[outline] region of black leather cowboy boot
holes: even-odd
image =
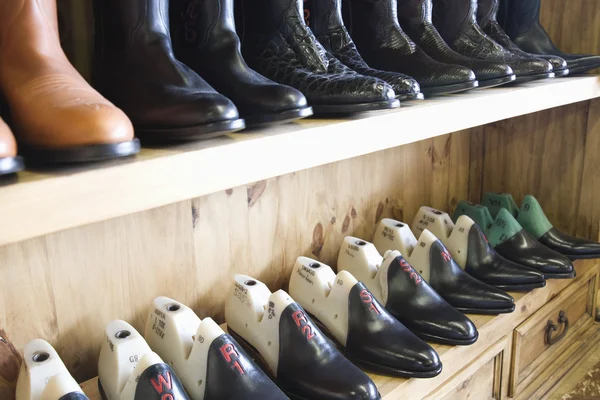
[[[465,56],[486,60],[506,63],[511,67],[516,76],[516,82],[521,82],[552,77],[552,67],[550,63],[542,59],[528,59],[519,57],[504,48],[485,34],[476,22],[477,0],[435,0],[433,10],[433,21],[440,34],[452,49]]]
[[[474,72],[466,67],[441,63],[431,58],[402,31],[397,18],[397,7],[396,0],[349,0],[343,4],[342,9],[345,23],[361,55],[370,66],[381,70],[405,73],[413,77],[419,82],[422,92],[427,95],[458,92],[472,89],[478,86]]]
[[[94,83],[101,93],[116,105],[125,111],[132,121],[137,134],[144,139],[164,142],[196,138],[209,138],[244,128],[244,121],[239,118],[237,109],[230,100],[218,93],[193,71],[175,58],[172,51],[168,17],[168,0],[95,0],[96,12],[96,55],[94,65]]]
[[[556,47],[545,30],[540,23],[540,14],[541,0],[503,0],[500,4],[500,10],[498,14],[498,20],[500,24],[518,47],[526,52],[538,55],[551,55],[560,57],[566,60],[571,74],[583,73],[596,68],[600,68],[600,56],[584,54],[569,54],[565,53]]]
[[[521,57],[528,58],[541,58],[546,60],[551,63],[555,77],[562,77],[569,74],[569,70],[567,66],[567,62],[562,58],[550,55],[546,56],[534,55],[521,50],[510,38],[504,31],[497,20],[497,16],[500,0],[478,0],[477,17],[477,21],[482,30],[495,41],[506,49]]]
[[[492,87],[511,82],[515,79],[512,69],[505,63],[482,60],[466,57],[452,50],[444,41],[432,23],[432,0],[397,0],[398,6],[398,19],[404,30],[413,41],[430,56],[436,60],[444,63],[462,65],[473,70],[479,83],[479,88]]]
[[[342,0],[309,0],[304,2],[305,16],[307,24],[320,42],[331,54],[351,69],[363,75],[376,77],[382,79],[392,86],[399,100],[422,98],[419,85],[415,79],[401,73],[378,70],[370,67],[363,59],[356,48],[343,23],[341,10]]]
[[[400,105],[392,88],[382,80],[358,74],[344,65],[323,48],[306,25],[303,17],[302,0],[235,0],[238,33],[242,42],[242,54],[251,67],[265,76],[279,83],[291,86],[299,90],[305,95],[316,114],[331,114],[348,113],[396,108]]]
[[[170,0],[171,31],[175,56],[204,78],[210,85],[233,101],[248,126],[265,123],[288,121],[312,115],[312,110],[308,107],[306,98],[296,89],[278,84],[262,76],[248,67],[240,52],[240,42],[235,30],[233,10],[233,0],[211,0],[207,1],[191,0]]]

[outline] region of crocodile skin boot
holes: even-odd
[[[569,74],[569,70],[567,66],[567,62],[561,57],[549,55],[544,57],[528,53],[520,49],[510,38],[504,31],[497,20],[497,16],[500,0],[478,0],[477,19],[479,25],[485,33],[491,37],[495,41],[506,49],[518,56],[526,58],[542,58],[551,63],[555,77],[562,77]]]
[[[176,57],[206,79],[210,85],[233,101],[248,126],[267,123],[284,122],[312,115],[312,109],[308,108],[306,98],[297,90],[287,86],[280,85],[262,76],[248,67],[240,52],[240,42],[235,30],[233,10],[233,0],[212,0],[208,1],[188,0],[171,0],[170,5],[171,30],[174,50]]]
[[[17,148],[15,139],[12,133],[4,121],[0,117],[0,176],[16,173],[24,168],[24,166],[22,158],[17,156]]]
[[[379,78],[385,81],[393,87],[397,97],[402,100],[407,99],[413,99],[421,97],[419,84],[412,78],[400,73],[378,70],[370,67],[363,59],[356,48],[343,23],[341,10],[342,0],[309,0],[304,2],[304,11],[307,24],[320,42],[328,51],[345,65],[358,73]]]
[[[53,163],[86,162],[133,155],[139,152],[139,141],[134,138],[131,123],[125,114],[93,90],[68,61],[59,43],[56,1],[13,0],[0,2],[0,90],[7,101],[10,114],[9,122],[19,144],[20,151],[32,163]]]
[[[348,0],[342,7],[345,23],[361,55],[370,66],[383,70],[405,73],[415,78],[419,83],[422,92],[427,95],[458,92],[472,89],[478,86],[475,74],[472,70],[463,66],[441,63],[431,58],[402,31],[398,21],[396,0]]]
[[[495,62],[466,57],[452,50],[444,41],[432,23],[432,0],[397,0],[399,21],[404,30],[415,43],[431,57],[440,62],[465,66],[473,70],[479,83],[479,88],[493,87],[514,81],[515,77],[511,68],[506,63]]]
[[[476,22],[477,0],[434,0],[433,17],[434,24],[445,41],[449,44],[452,49],[465,56],[487,60],[506,63],[512,68],[516,76],[516,82],[522,82],[553,77],[551,64],[543,59],[532,59],[520,57],[505,49],[485,34]]]
[[[546,57],[549,55],[557,56],[566,60],[570,74],[574,74],[583,73],[596,68],[600,68],[600,56],[585,54],[568,54],[563,52],[555,46],[547,33],[540,23],[540,14],[541,0],[503,0],[500,4],[500,10],[498,14],[498,18],[499,22],[509,36],[519,48],[526,52]]]
[[[150,141],[165,142],[209,138],[244,128],[244,121],[239,118],[237,109],[230,100],[218,93],[193,71],[175,58],[172,50],[168,14],[168,0],[95,0],[96,30],[96,55],[94,65],[94,82],[100,91],[129,115],[139,136]]]
[[[236,0],[237,27],[242,41],[242,52],[249,65],[263,75],[279,83],[291,86],[301,91],[307,98],[315,113],[321,115],[358,112],[396,108],[400,105],[391,86],[379,79],[361,75],[347,67],[325,50],[307,26],[303,17],[302,0],[266,0],[258,2],[253,0]]]

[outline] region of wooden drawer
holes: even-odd
[[[432,400],[462,400],[466,399],[487,400],[491,399],[498,400],[506,398],[508,391],[508,379],[510,372],[510,366],[512,337],[509,335],[499,341],[481,354],[477,359],[454,375],[434,391],[429,394],[425,399]]]
[[[583,343],[573,349],[573,345],[594,325],[594,313],[597,285],[597,268],[592,268],[561,293],[515,329],[513,340],[513,356],[512,371],[510,383],[510,396],[515,397],[521,395],[525,389],[532,390],[532,383],[542,374],[546,375],[555,374],[559,369],[565,372],[579,359],[574,356],[568,358],[568,362],[558,362],[558,358],[568,347],[570,352],[576,351]]]

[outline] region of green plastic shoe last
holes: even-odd
[[[499,211],[503,208],[507,209],[513,216],[513,217],[517,218],[519,214],[519,208],[513,198],[511,194],[505,193],[495,193],[489,192],[484,194],[482,201],[482,205],[488,208],[491,214],[494,218],[498,215]]]
[[[523,228],[511,214],[508,210],[501,208],[494,221],[488,208],[482,205],[473,204],[466,201],[460,201],[454,213],[453,218],[454,222],[462,215],[467,215],[477,223],[486,235],[491,246],[495,247],[512,237],[523,229]]]
[[[554,227],[553,226],[546,216],[541,206],[535,197],[531,195],[526,195],[521,205],[521,209],[518,218],[519,222],[527,232],[531,234],[535,239],[539,239],[550,230]]]
[[[495,217],[501,208],[506,208],[517,220],[520,225],[530,234],[536,239],[540,238],[550,230],[553,226],[545,215],[541,206],[534,196],[530,195],[526,195],[519,209],[511,194],[487,193],[483,195],[483,204],[490,209],[490,213]]]

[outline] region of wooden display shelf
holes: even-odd
[[[469,315],[479,331],[479,338],[475,344],[468,346],[453,346],[434,344],[433,346],[440,356],[443,366],[443,372],[438,376],[431,379],[411,379],[395,378],[374,374],[369,374],[377,386],[384,400],[401,399],[409,398],[414,399],[424,398],[441,385],[457,376],[472,363],[476,362],[482,354],[506,337],[512,337],[513,330],[568,287],[577,284],[572,280],[548,280],[546,287],[538,289],[525,293],[511,293],[516,303],[514,312],[509,314],[502,314],[497,316]],[[577,273],[577,282],[584,282],[597,273],[597,267],[596,260],[575,261],[575,266]],[[82,388],[91,400],[101,400],[97,387],[97,377],[82,384]],[[507,381],[502,385],[508,385]]]
[[[589,99],[600,97],[600,80],[597,75],[528,83],[524,85],[475,91],[449,96],[443,96],[422,102],[409,102],[399,110],[365,114],[342,120],[311,119],[267,129],[233,134],[217,139],[157,149],[144,149],[138,157],[127,160],[56,170],[28,171],[20,174],[17,182],[0,181],[0,246],[75,227],[122,216],[209,194],[241,185],[298,171],[513,117]]]

